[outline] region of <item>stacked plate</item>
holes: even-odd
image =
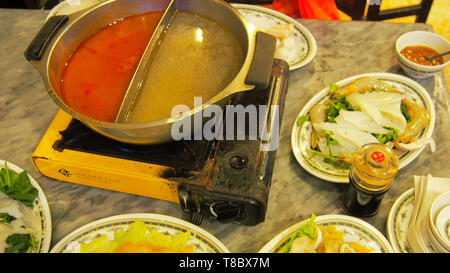
[[[446,253],[450,252],[450,191],[441,194],[435,198],[429,210],[427,220],[427,232],[431,243],[434,249],[438,250],[439,252]]]
[[[396,200],[389,214],[387,221],[387,231],[390,242],[394,249],[399,252],[430,253],[450,253],[450,179],[429,176],[414,176],[414,187],[403,194]]]

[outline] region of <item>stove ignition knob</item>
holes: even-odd
[[[224,201],[220,201],[214,203],[210,205],[210,212],[215,219],[220,221],[223,220],[229,220],[234,219],[240,216],[241,208],[242,207],[238,204],[233,203]]]
[[[230,158],[229,163],[232,168],[240,170],[241,169],[245,168],[247,164],[247,159],[245,156],[239,155],[235,155]]]

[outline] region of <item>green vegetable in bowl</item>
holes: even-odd
[[[10,223],[16,219],[14,216],[12,216],[7,213],[0,213],[0,223]]]
[[[38,196],[38,192],[36,188],[34,188],[29,179],[28,175],[26,171],[24,171],[19,174],[13,170],[9,169],[5,161],[5,167],[0,170],[0,191],[4,193],[10,197],[21,202],[30,208],[34,208],[34,199]]]
[[[309,119],[308,118],[306,115],[302,115],[304,116],[301,116],[298,118],[296,123],[297,127],[299,127],[305,122]]]
[[[316,227],[316,223],[314,222],[316,215],[313,213],[311,217],[305,224],[300,227],[298,232],[292,235],[289,241],[286,245],[284,249],[284,253],[289,253],[290,250],[293,242],[296,238],[303,236],[305,236],[312,240],[315,240],[317,235]]]
[[[385,144],[390,141],[393,141],[397,139],[398,135],[398,130],[394,128],[390,127],[384,127],[385,129],[390,130],[390,132],[386,134],[373,134],[377,139],[380,143]]]
[[[357,111],[357,109],[351,106],[351,105],[348,101],[346,95],[341,95],[336,98],[336,101],[332,101],[327,103],[327,110],[325,111],[326,115],[326,121],[331,122],[335,122],[335,118],[339,115],[339,111],[342,109],[349,111]]]
[[[333,83],[333,85],[332,83],[329,87],[329,92],[332,93],[338,89],[339,87],[339,85]]]
[[[401,106],[401,111],[407,122],[410,122],[411,118],[411,116],[407,109],[407,106],[406,105],[402,103]]]
[[[7,195],[5,205],[11,207],[12,215],[5,212],[0,213],[0,225],[6,226],[7,234],[4,234],[2,245],[0,252],[13,253],[31,253],[38,247],[39,243],[33,236],[35,227],[39,220],[39,215],[33,210],[34,206],[34,201],[38,195],[38,190],[32,185],[26,170],[19,173],[9,168],[8,168],[6,161],[4,167],[0,169],[0,191],[6,195]],[[33,231],[32,233],[26,233],[23,231],[27,228],[31,228]],[[17,219],[16,217],[22,218],[27,217],[27,221],[22,221],[25,219]],[[16,222],[20,220],[21,221],[18,226]]]
[[[31,234],[13,234],[8,237],[6,241],[7,245],[7,247],[5,251],[5,253],[31,253],[35,247],[37,247],[38,243],[33,237]]]
[[[324,162],[333,166],[348,169],[352,168],[351,167],[351,165],[342,161],[343,160],[339,160],[338,157],[323,153],[319,150],[310,149],[306,149],[306,152],[310,153],[313,156],[319,156],[323,157],[323,162]]]

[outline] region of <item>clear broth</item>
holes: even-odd
[[[184,11],[177,11],[171,24],[165,34],[151,64],[147,75],[126,119],[126,123],[138,123],[159,120],[171,117],[173,107],[177,105],[185,105],[192,109],[194,105],[194,97],[202,97],[202,102],[205,103],[216,95],[228,85],[235,78],[243,64],[244,58],[244,52],[237,39],[232,32],[218,22],[195,13]]]

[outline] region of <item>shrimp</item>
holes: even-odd
[[[325,121],[326,119],[326,112],[327,106],[324,104],[317,104],[313,106],[312,106],[309,113],[310,119],[313,125],[316,123],[321,123]],[[314,129],[311,135],[310,147],[313,148],[317,147],[318,144],[317,135]]]
[[[343,163],[352,164],[353,162],[353,153],[339,153],[337,159],[337,161]]]
[[[324,104],[317,104],[313,106],[312,106],[309,113],[311,122],[314,123],[321,123],[325,121],[326,119],[326,112],[327,106]]]
[[[410,121],[408,122],[404,131],[401,135],[400,134],[395,142],[406,143],[410,143],[413,138],[419,134],[422,129],[426,127],[430,120],[430,116],[427,110],[422,106],[406,99],[402,99],[402,104],[406,105],[407,110],[411,117]]]
[[[349,84],[345,86],[339,88],[333,92],[332,96],[335,97],[343,95],[349,95],[353,93],[364,93],[373,89],[386,92],[390,92],[403,93],[399,91],[391,87],[391,86],[376,78],[370,77],[362,77],[355,80]]]

